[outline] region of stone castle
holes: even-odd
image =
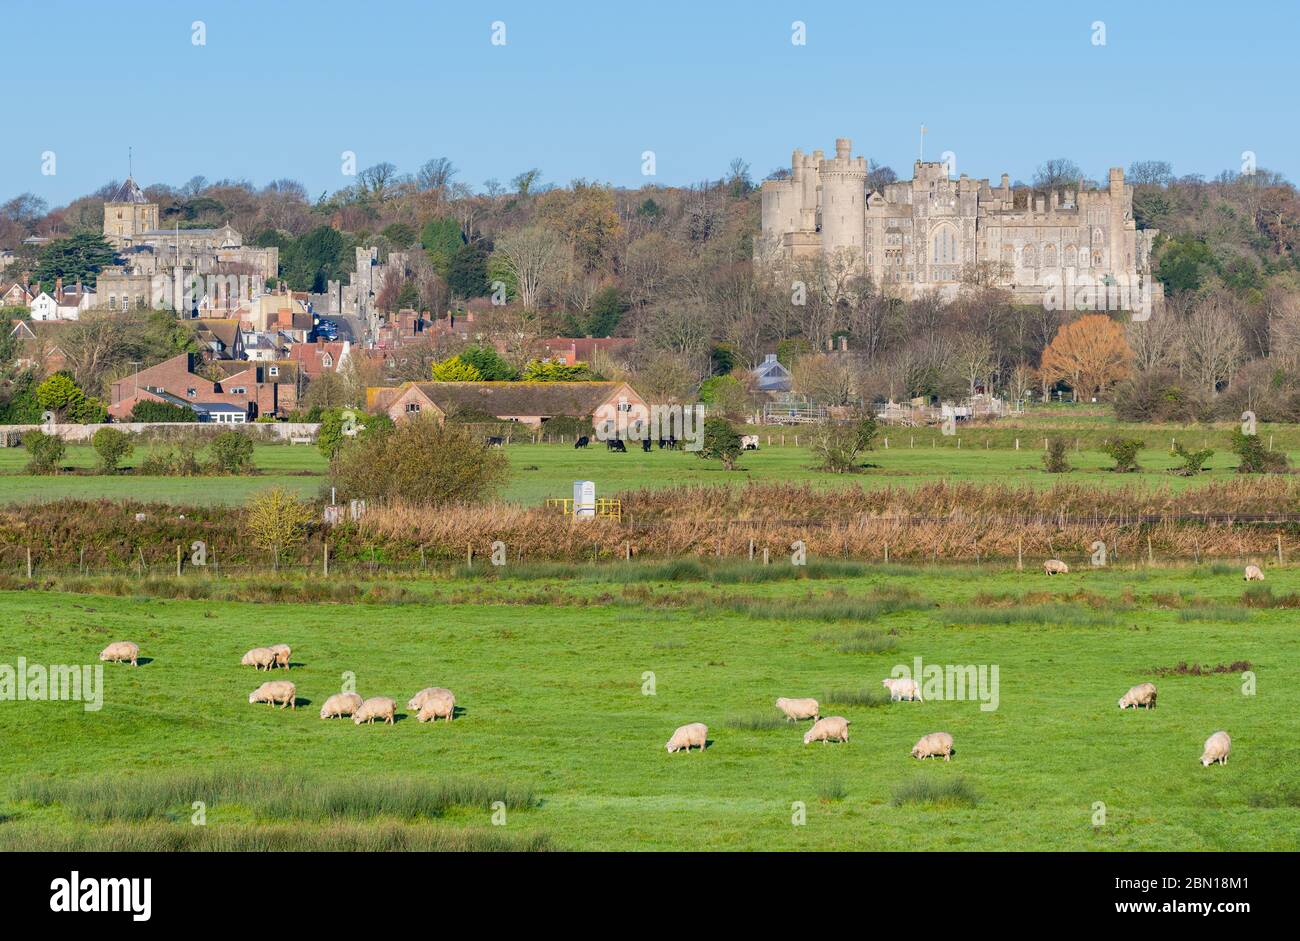
[[[951,298],[963,284],[987,284],[1007,289],[1021,302],[1040,303],[1052,284],[1118,285],[1151,293],[1150,252],[1155,230],[1137,230],[1132,215],[1132,186],[1125,184],[1122,168],[1111,168],[1105,189],[1086,190],[1082,187],[1040,195],[1023,193],[1019,207],[1006,173],[998,186],[962,175],[951,180],[947,163],[916,161],[912,180],[885,184],[883,191],[867,192],[867,159],[851,156],[851,140],[839,138],[833,157],[794,150],[790,177],[762,183],[761,237],[755,247],[756,262],[777,270],[820,259],[836,270],[866,274],[879,289],[908,299],[929,291]]]

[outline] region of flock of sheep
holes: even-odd
[[[847,744],[849,720],[841,716],[821,716],[817,699],[780,697],[774,704],[790,721],[814,720],[802,743],[839,741]],[[320,708],[320,719],[351,717],[355,724],[373,724],[377,718],[391,725],[396,718],[396,700],[381,696],[364,699],[353,691],[331,695]],[[419,721],[453,720],[456,700],[450,689],[429,686],[415,694],[407,703],[407,708],[416,712]],[[256,670],[290,669],[291,647],[285,643],[250,649],[241,660],[242,666],[254,666]],[[265,703],[296,709],[296,685],[286,679],[265,682],[248,695],[249,703]],[[668,753],[707,748],[708,725],[696,722],[678,727],[665,745]],[[942,757],[949,762],[954,749],[951,733],[934,731],[921,737],[910,752],[913,758]],[[1226,731],[1216,731],[1206,741],[1200,763],[1206,767],[1215,763],[1226,765],[1232,743]],[[1156,686],[1149,682],[1134,686],[1118,700],[1119,708],[1155,708],[1157,696]],[[882,679],[882,685],[890,691],[890,701],[923,701],[916,681],[909,678]],[[100,654],[101,661],[138,663],[139,646],[131,641],[111,642]],[[1047,575],[1068,574],[1067,564],[1052,558],[1042,564]],[[1258,565],[1248,565],[1243,575],[1246,581],[1264,580]]]
[[[392,725],[396,717],[396,700],[381,696],[364,699],[355,692],[341,692],[327,698],[320,710],[320,719],[340,718],[351,716],[355,724],[373,724],[376,718]],[[416,712],[418,721],[453,720],[455,712],[455,697],[451,690],[440,687],[429,687],[418,692],[408,701],[407,708]],[[266,703],[296,710],[296,685],[288,680],[271,680],[263,683],[248,695],[248,703]],[[250,649],[241,660],[241,666],[254,666],[256,670],[289,669],[292,650],[286,643]],[[138,667],[139,646],[133,642],[121,641],[109,644],[101,653],[99,659],[105,662],[127,662]]]

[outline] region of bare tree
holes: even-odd
[[[1183,371],[1210,393],[1216,394],[1221,383],[1226,383],[1240,365],[1244,356],[1245,344],[1238,323],[1238,302],[1226,292],[1217,292],[1195,302],[1181,323],[1181,358]]]
[[[528,310],[536,310],[541,293],[553,286],[562,268],[564,243],[558,234],[545,226],[533,225],[506,235],[496,241],[496,253],[507,271],[513,276],[521,303]]]

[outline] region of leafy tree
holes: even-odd
[[[484,381],[510,381],[518,378],[517,371],[498,354],[496,350],[489,346],[478,345],[466,348],[459,355],[460,360],[474,367]]]
[[[1170,239],[1162,246],[1155,274],[1170,295],[1199,290],[1214,269],[1214,260],[1211,250],[1203,240],[1191,237]]]
[[[320,226],[295,241],[281,258],[281,266],[286,281],[293,290],[317,292],[324,291],[329,280],[341,278],[346,265],[346,244],[343,236],[331,226]]]
[[[52,291],[58,278],[62,278],[66,289],[79,282],[88,287],[93,287],[96,282],[98,273],[106,266],[119,264],[120,260],[110,244],[100,235],[82,233],[50,242],[40,250],[35,275],[43,290]]]
[[[593,299],[585,333],[594,337],[610,337],[617,330],[624,316],[631,306],[624,292],[616,286],[611,285],[600,290]]]
[[[301,545],[305,540],[314,517],[314,512],[310,506],[300,501],[291,492],[279,487],[273,487],[254,494],[247,505],[245,515],[245,525],[256,547],[272,552],[273,567],[277,570],[284,553]]]
[[[1117,437],[1108,439],[1102,443],[1101,450],[1116,462],[1113,471],[1121,473],[1137,472],[1141,469],[1137,462],[1137,456],[1140,450],[1145,446],[1145,442],[1139,439]]]
[[[59,463],[64,457],[66,445],[62,437],[55,435],[48,435],[38,430],[31,430],[23,433],[23,444],[30,457],[27,467],[28,474],[53,474],[59,472]]]
[[[594,375],[585,363],[566,364],[547,360],[532,360],[525,366],[522,376],[522,380],[534,382],[568,382],[593,381]]]
[[[734,416],[743,414],[749,402],[749,397],[744,384],[733,375],[712,376],[701,383],[698,395],[700,401],[725,415]]]
[[[1049,473],[1065,473],[1072,470],[1067,458],[1067,442],[1063,439],[1058,437],[1050,439],[1048,447],[1043,456],[1044,469]]]
[[[475,366],[463,360],[461,356],[457,355],[431,366],[432,380],[444,382],[474,382],[483,381],[483,376]]]
[[[436,273],[445,280],[448,278],[453,260],[464,244],[460,224],[455,218],[440,216],[432,219],[425,224],[421,233],[420,241]]]
[[[861,453],[870,449],[878,431],[876,420],[870,416],[864,416],[847,422],[829,420],[822,422],[813,433],[811,441],[811,451],[820,458],[819,469],[835,473],[850,473],[859,470],[858,460]]]
[[[1258,435],[1248,435],[1237,429],[1233,429],[1231,449],[1239,458],[1238,473],[1282,473],[1288,469],[1288,459],[1284,452],[1268,450]]]
[[[488,281],[487,267],[490,250],[481,243],[474,243],[461,246],[452,257],[448,267],[447,281],[449,289],[458,297],[469,298],[485,296],[491,293]]]
[[[1063,380],[1069,382],[1077,399],[1086,400],[1094,395],[1100,395],[1129,373],[1132,352],[1125,339],[1123,327],[1105,314],[1089,314],[1062,326],[1042,355],[1040,370],[1046,382],[1053,383]]]
[[[62,414],[85,399],[84,393],[71,376],[64,372],[58,372],[47,377],[36,389],[36,400],[41,407]]]
[[[404,249],[412,245],[416,240],[416,233],[412,227],[404,223],[396,222],[387,226],[381,231],[381,235],[386,239],[397,249]]]
[[[426,418],[412,418],[401,423],[391,430],[343,449],[336,464],[335,483],[345,497],[377,501],[396,500],[414,504],[436,506],[479,503],[493,495],[509,476],[509,460],[501,450],[486,448],[464,428],[452,423],[442,423]]]
[[[725,470],[735,470],[737,462],[742,453],[741,437],[732,424],[723,417],[706,418],[704,423],[702,447],[696,453],[699,458],[721,461]]]
[[[93,436],[92,445],[99,458],[99,468],[101,473],[110,474],[116,471],[121,461],[132,454],[133,448],[129,434],[110,428],[100,428]]]
[[[1183,463],[1177,468],[1173,469],[1172,473],[1181,476],[1194,476],[1202,472],[1205,463],[1214,453],[1214,449],[1205,449],[1193,451],[1186,448],[1179,442],[1175,442],[1170,453],[1180,458]]]
[[[141,399],[135,403],[130,414],[130,421],[135,422],[151,422],[186,423],[199,421],[197,413],[190,407],[167,402]]]
[[[223,431],[214,437],[210,447],[211,468],[215,473],[236,475],[255,471],[253,463],[254,442],[248,435],[235,431]]]

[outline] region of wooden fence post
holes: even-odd
[[[1017,570],[1019,571],[1023,570],[1023,536],[1018,535],[1017,542]]]
[[[27,579],[31,581],[33,573],[31,549],[29,545],[26,550],[26,563]]]
[[[1277,536],[1277,554],[1279,567],[1283,564],[1283,560],[1282,537],[1280,533]]]
[[[323,576],[328,579],[329,576],[329,545],[326,540],[323,547]]]
[[[181,577],[182,561],[182,547],[178,543],[177,547],[176,560],[176,573],[177,577]]]

